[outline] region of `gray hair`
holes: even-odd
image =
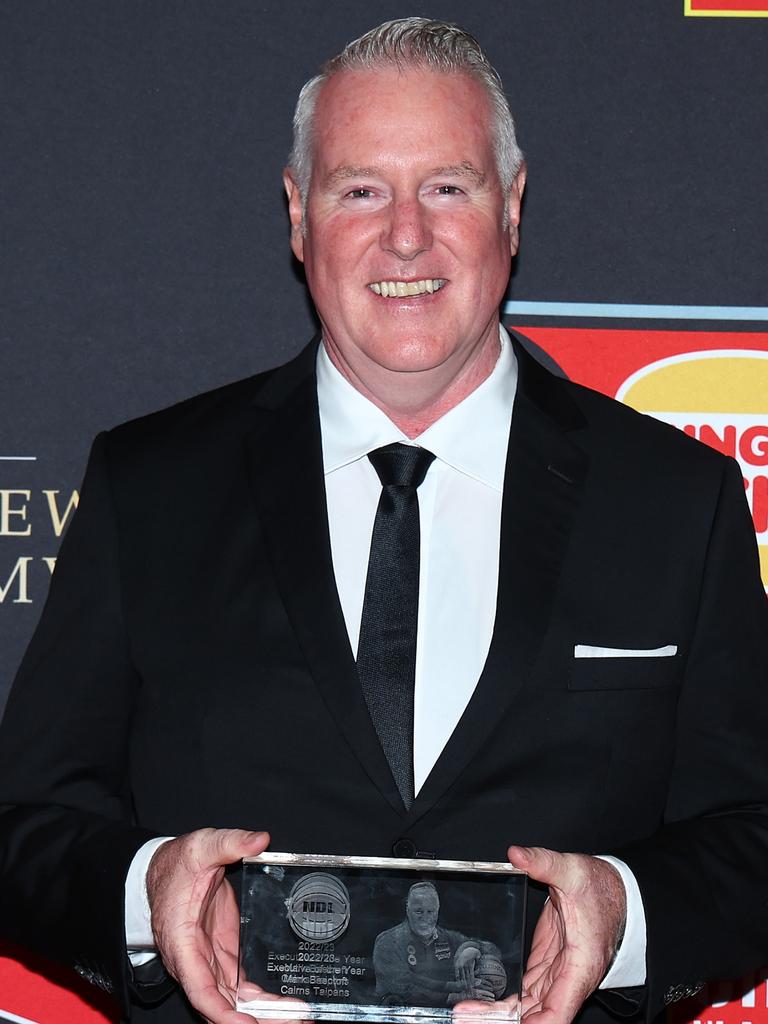
[[[413,896],[431,894],[437,899],[439,906],[439,895],[436,886],[430,881],[425,880],[414,883],[409,889],[406,900],[406,907],[408,907]]]
[[[492,126],[497,170],[503,191],[507,196],[523,161],[523,155],[517,143],[513,118],[498,74],[473,36],[456,24],[419,17],[411,17],[385,22],[346,45],[342,51],[323,65],[318,74],[307,82],[300,92],[293,121],[293,147],[288,161],[304,203],[307,197],[312,171],[312,136],[315,107],[322,86],[333,75],[345,70],[370,70],[387,67],[428,69],[444,73],[463,73],[473,76],[485,89],[492,108]]]

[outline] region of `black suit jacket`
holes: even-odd
[[[137,846],[154,834],[177,834],[206,825],[268,828],[276,850],[384,855],[417,851],[449,858],[503,859],[509,842],[619,855],[629,863],[641,886],[648,925],[647,1015],[710,977],[736,975],[768,960],[768,754],[763,734],[768,715],[766,602],[757,571],[754,538],[737,465],[673,430],[545,371],[518,348],[519,377],[505,477],[497,613],[491,651],[471,702],[411,809],[406,813],[365,708],[334,582],[325,502],[313,346],[284,367],[204,395],[99,436],[94,446],[77,515],[65,539],[44,613],[7,707],[0,748],[3,927],[8,937],[56,955],[128,1000],[132,986],[122,936],[123,878]],[[677,645],[675,658],[574,659],[575,644],[642,650]],[[157,1023],[191,1019],[176,995],[145,1015]],[[593,999],[584,1015],[597,1021],[607,1011]]]

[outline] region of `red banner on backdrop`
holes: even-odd
[[[768,1018],[768,986],[766,982],[768,968],[739,984],[731,983],[722,983],[709,985],[693,999],[682,1001],[672,1006],[668,1012],[668,1024],[746,1024],[763,1024]]]
[[[113,1000],[104,992],[82,979],[73,972],[33,954],[0,944],[0,1020],[21,1018],[34,1024],[118,1024],[119,1010]]]

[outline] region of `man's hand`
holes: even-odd
[[[569,1024],[590,994],[596,990],[611,964],[623,934],[626,915],[626,897],[623,883],[618,873],[609,863],[587,855],[559,853],[544,849],[512,846],[508,850],[509,861],[516,867],[526,871],[531,878],[549,885],[549,899],[537,923],[523,981],[522,1013],[526,1024]]]
[[[457,950],[454,960],[455,977],[461,986],[457,999],[466,1000],[477,1000],[494,1002],[494,995],[491,984],[488,980],[477,977],[476,972],[476,966],[481,957],[481,952],[479,947],[466,943]]]
[[[211,828],[198,830],[163,844],[153,855],[147,874],[147,891],[156,946],[169,973],[180,983],[193,1007],[213,1024],[253,1024],[253,1017],[234,1011],[238,970],[239,910],[231,885],[224,877],[224,866],[264,851],[269,843],[268,833]]]

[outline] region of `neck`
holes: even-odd
[[[453,376],[449,376],[442,367],[421,371],[394,371],[375,365],[368,367],[353,367],[324,336],[323,341],[330,360],[348,382],[386,414],[406,436],[412,439],[418,436],[472,393],[493,371],[499,355],[498,324],[494,324],[484,340]]]

